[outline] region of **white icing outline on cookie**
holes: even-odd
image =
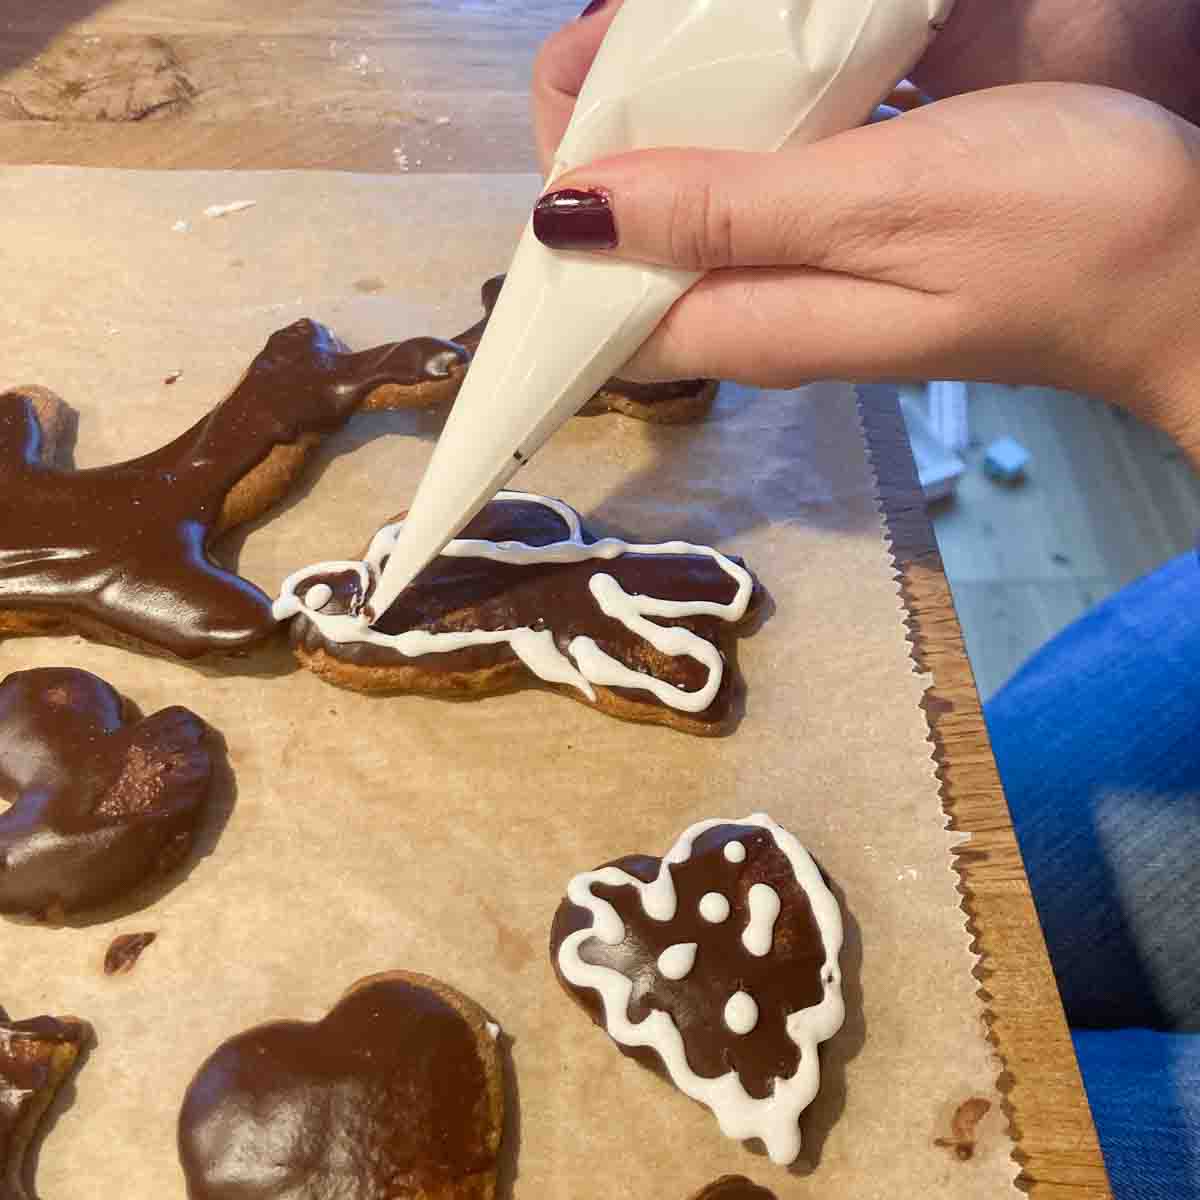
[[[798,1117],[817,1095],[820,1079],[817,1045],[834,1035],[845,1020],[838,957],[843,941],[842,915],[836,899],[826,885],[817,866],[800,842],[763,812],[739,820],[709,819],[689,827],[663,858],[658,876],[648,884],[614,866],[575,875],[566,889],[569,902],[591,913],[592,924],[565,937],[558,950],[558,966],[565,979],[576,987],[594,989],[601,998],[606,1030],[623,1047],[649,1047],[659,1055],[673,1083],[685,1094],[712,1109],[725,1136],[740,1140],[761,1138],[773,1162],[785,1165],[795,1161],[802,1143]],[[735,1070],[712,1080],[696,1075],[688,1065],[682,1035],[669,1014],[657,1008],[638,1024],[629,1020],[628,1009],[634,983],[616,969],[584,962],[578,951],[592,937],[616,946],[625,938],[625,925],[613,905],[591,893],[593,884],[637,887],[646,914],[659,922],[672,920],[678,905],[669,865],[689,860],[695,840],[706,831],[721,825],[757,826],[767,831],[788,860],[796,880],[808,898],[826,954],[821,970],[822,998],[818,1004],[788,1014],[786,1031],[801,1053],[796,1072],[787,1079],[776,1077],[771,1095],[760,1099],[749,1096]]]
[[[597,573],[588,586],[600,612],[619,622],[664,655],[691,657],[709,670],[705,686],[692,692],[628,667],[603,651],[591,637],[577,636],[566,646],[566,655],[557,648],[552,629],[469,630],[438,633],[416,630],[387,635],[363,624],[356,614],[326,614],[308,605],[296,590],[312,575],[356,572],[364,601],[369,597],[404,522],[391,523],[377,531],[363,561],[334,561],[311,565],[285,578],[272,610],[279,622],[303,613],[327,641],[338,644],[363,643],[381,646],[405,657],[451,652],[474,646],[507,643],[515,655],[537,676],[547,682],[574,686],[595,702],[594,684],[648,691],[664,705],[690,713],[702,713],[714,702],[726,668],[720,649],[684,627],[658,625],[647,617],[676,618],[710,615],[734,624],[744,618],[753,593],[753,578],[746,569],[714,549],[680,541],[657,544],[636,544],[609,537],[585,544],[579,514],[564,502],[532,494],[501,490],[495,499],[538,503],[556,513],[568,527],[568,538],[542,547],[519,542],[455,539],[443,549],[442,556],[480,558],[507,564],[525,565],[610,560],[626,554],[711,557],[738,585],[733,600],[726,604],[704,601],[671,601],[644,595],[629,595],[612,575]]]

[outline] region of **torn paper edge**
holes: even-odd
[[[856,424],[865,449],[866,465],[883,543],[891,565],[898,608],[915,675],[921,682],[920,708],[926,725],[931,776],[936,782],[946,841],[947,868],[953,875],[963,921],[963,938],[975,984],[974,994],[978,1004],[981,1032],[989,1047],[994,1070],[993,1089],[999,1098],[1010,1148],[1008,1159],[1014,1196],[1022,1193],[1018,1181],[1022,1170],[1017,1115],[1006,1090],[1000,1084],[1009,1067],[994,1030],[996,1015],[989,1001],[984,984],[987,954],[982,945],[972,901],[972,887],[962,864],[961,852],[972,842],[972,831],[959,828],[952,809],[954,798],[945,773],[945,753],[937,727],[938,712],[932,695],[937,682],[926,662],[914,597],[897,554],[891,522],[882,498],[875,452],[868,435],[864,411],[867,389],[860,385],[854,387]],[[922,517],[925,513],[919,482],[913,474],[914,502],[920,504]],[[892,395],[898,405],[898,393],[895,388],[875,384],[871,390]],[[897,409],[897,436],[904,436],[902,419]]]

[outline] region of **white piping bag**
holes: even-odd
[[[626,0],[600,48],[559,149],[549,180],[600,157],[635,149],[676,146],[767,151],[822,138],[858,125],[921,58],[955,0]],[[526,228],[483,338],[379,582],[360,618],[365,624],[389,608],[398,595],[555,431],[632,358],[676,301],[701,277],[694,273],[548,250]]]

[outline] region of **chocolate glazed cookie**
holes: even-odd
[[[727,1137],[761,1140],[775,1163],[792,1163],[802,1148],[798,1119],[819,1087],[818,1045],[839,1030],[844,1014],[838,958],[843,938],[840,909],[817,867],[797,840],[763,813],[735,821],[703,821],[685,831],[662,859],[636,854],[574,877],[551,930],[551,958],[560,983],[625,1053],[666,1074],[678,1088],[713,1111]]]
[[[774,1193],[741,1176],[728,1175],[721,1177],[705,1187],[695,1196],[692,1200],[778,1200]]]
[[[754,618],[760,594],[755,579],[742,562],[708,547],[676,542],[645,545],[592,537],[573,508],[556,499],[502,491],[412,584],[386,613],[367,627],[356,619],[368,604],[402,521],[380,529],[360,561],[318,564],[294,573],[284,582],[274,611],[282,619],[295,616],[290,636],[299,661],[329,681],[355,690],[477,696],[536,680],[620,718],[663,724],[693,734],[712,735],[728,730],[734,718],[734,674],[725,651]]]
[[[197,824],[211,791],[214,752],[210,730],[196,715],[181,707],[167,708],[143,720],[113,688],[94,675],[79,670],[48,668],[12,673],[0,683],[0,800],[12,806],[0,813],[0,912],[55,918],[115,900],[148,879],[178,866],[188,853]]]
[[[24,388],[0,393],[0,635],[78,632],[94,639],[187,659],[215,653],[243,653],[275,630],[269,599],[251,582],[216,564],[210,549],[219,536],[267,511],[290,488],[310,451],[360,407],[405,407],[454,394],[453,372],[466,363],[466,350],[428,337],[348,354],[323,326],[305,319],[273,334],[232,393],[193,427],[160,449],[116,465],[79,471],[57,463],[58,443],[67,424],[65,404],[43,388]]]
[[[43,1119],[54,1098],[70,1074],[90,1034],[89,1026],[73,1017],[56,1018],[45,1016],[12,1023],[0,1008],[0,1200],[35,1200],[27,1185],[27,1155]]]
[[[398,1200],[493,1200],[504,1121],[503,1070],[496,1042],[498,1030],[475,1003],[443,983],[425,976],[398,971],[362,979],[317,1023],[278,1020],[231,1038],[202,1066],[185,1095],[178,1127],[179,1149],[190,1200]]]

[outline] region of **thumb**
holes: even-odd
[[[689,150],[650,150],[615,156],[565,174],[536,205],[533,218],[534,234],[551,249],[602,252],[622,258],[698,272],[738,267],[796,266],[843,271],[872,271],[875,250],[891,239],[904,215],[924,210],[924,198],[910,193],[923,186],[903,129],[908,117],[850,132],[814,145],[775,153]]]

